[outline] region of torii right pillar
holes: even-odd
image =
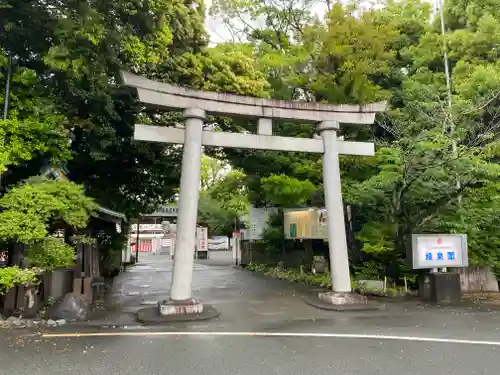
[[[328,241],[330,260],[330,267],[332,282],[332,291],[319,293],[319,304],[313,301],[308,302],[314,306],[334,310],[369,309],[379,307],[374,304],[368,305],[367,297],[352,292],[345,224],[344,206],[342,196],[337,131],[341,129],[338,121],[324,121],[319,124],[317,131],[321,136],[324,148],[322,160],[323,168],[323,180],[325,203],[327,214]]]
[[[326,121],[319,124],[318,131],[322,138],[324,146],[323,160],[323,181],[325,200],[325,204],[327,212],[328,240],[331,267],[332,285],[333,292],[342,293],[347,293],[351,292],[351,282],[350,277],[347,244],[345,232],[345,224],[341,185],[339,158],[339,154],[336,148],[337,138],[337,132],[341,125],[335,121]]]

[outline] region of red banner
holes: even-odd
[[[139,244],[139,252],[152,252],[152,242],[150,241],[140,241]],[[136,252],[136,244],[133,244],[132,243],[131,248],[132,253]]]

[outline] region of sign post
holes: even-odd
[[[447,267],[468,267],[468,260],[467,237],[465,234],[414,234],[412,237],[412,269],[428,269],[431,271],[422,275],[419,280],[419,287],[420,295],[424,300],[428,300],[440,304],[455,303],[460,301],[461,297],[460,274],[452,272],[447,272]],[[442,272],[437,271],[441,268]]]
[[[137,221],[136,239],[135,256],[135,262],[138,263],[138,258],[140,239],[140,216]]]
[[[233,260],[235,265],[239,265],[240,263],[240,258],[241,250],[240,252],[241,240],[241,236],[239,231],[233,231],[232,234],[232,246]]]
[[[197,236],[196,257],[198,259],[208,259],[208,229],[204,227],[198,227],[197,230]]]

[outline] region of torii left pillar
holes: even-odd
[[[192,297],[192,287],[195,241],[192,231],[196,227],[200,182],[200,177],[202,150],[202,140],[205,111],[197,108],[189,108],[184,111],[185,125],[185,136],[183,151],[179,199],[179,211],[177,227],[176,249],[173,268],[170,299],[158,303],[160,315],[167,316],[174,315],[199,314],[203,313],[203,304]]]

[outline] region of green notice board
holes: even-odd
[[[297,235],[297,224],[295,223],[291,223],[290,226],[290,236],[291,238],[295,238]]]

